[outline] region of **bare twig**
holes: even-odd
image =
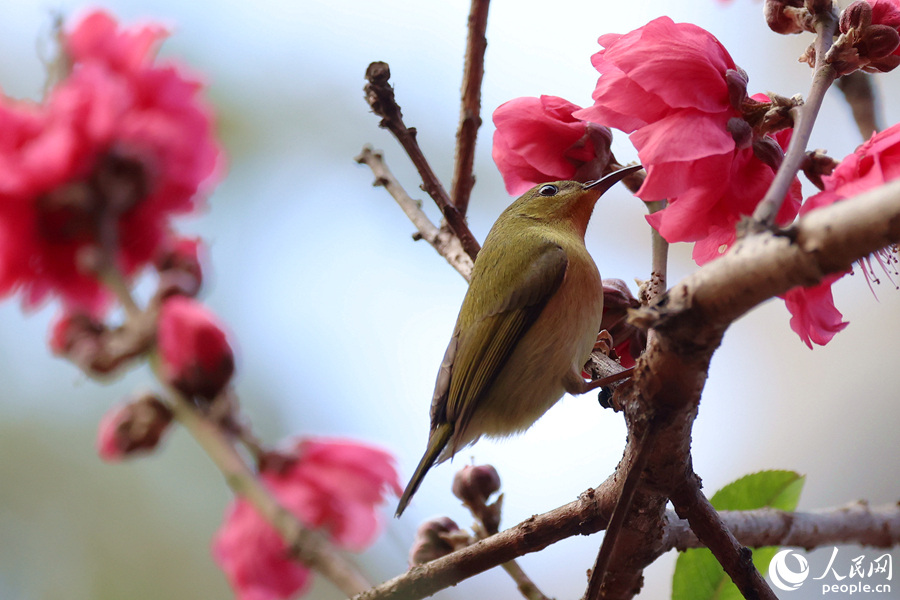
[[[460,122],[457,134],[456,152],[451,190],[451,198],[458,211],[464,216],[467,211],[470,195],[475,182],[473,170],[477,133],[482,123],[480,115],[481,90],[484,71],[484,57],[487,45],[485,34],[487,23],[489,0],[472,0],[468,23],[467,47],[465,56],[462,89]]]
[[[855,121],[863,139],[868,140],[872,134],[883,129],[881,116],[879,112],[874,88],[872,75],[858,70],[839,78],[835,83],[836,87],[841,91],[850,107]]]
[[[651,303],[667,289],[667,260],[669,244],[659,233],[656,229],[651,228],[651,274],[646,291],[646,299],[648,303]],[[665,200],[646,203],[649,213],[652,214],[665,208],[667,204]]]
[[[678,515],[689,522],[691,528],[701,542],[707,546],[746,599],[778,600],[753,563],[751,550],[741,545],[724,523],[701,490],[699,479],[692,472],[685,480],[684,484],[675,489],[670,497]]]
[[[366,70],[367,85],[365,87],[366,99],[375,114],[382,117],[380,126],[392,132],[410,157],[423,180],[423,189],[433,198],[450,227],[459,239],[467,253],[474,260],[481,247],[468,228],[464,216],[452,203],[447,193],[424,156],[416,140],[416,128],[408,128],[403,121],[401,110],[394,97],[394,91],[389,83],[390,73],[389,65],[383,62],[372,62]]]
[[[815,43],[816,61],[812,85],[804,105],[792,109],[795,125],[790,143],[784,158],[766,194],[753,213],[753,220],[758,228],[768,228],[772,226],[793,180],[804,159],[811,132],[826,92],[837,76],[833,67],[825,62],[825,56],[832,43],[837,24],[834,13],[828,12],[820,15],[816,23],[817,38]]]
[[[318,533],[303,526],[296,517],[282,506],[261,483],[237,451],[233,444],[217,425],[206,419],[176,390],[168,388],[169,405],[177,419],[191,434],[210,457],[222,473],[234,493],[247,499],[259,513],[280,535],[290,550],[290,554],[305,565],[323,575],[347,595],[357,594],[369,588],[370,584],[354,565],[338,554],[329,542]]]
[[[391,172],[384,161],[382,153],[366,145],[354,160],[359,163],[368,165],[375,176],[374,185],[384,187],[392,196],[417,229],[417,237],[426,240],[455,269],[469,282],[474,261],[464,250],[458,238],[451,232],[437,228],[422,210],[420,202],[411,198]]]

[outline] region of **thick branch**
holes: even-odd
[[[512,559],[541,550],[554,543],[575,535],[589,535],[603,530],[615,499],[615,481],[611,478],[595,489],[587,491],[576,501],[542,515],[532,517],[516,526],[466,548],[412,569],[358,596],[354,600],[377,600],[391,598],[414,600],[426,597]],[[734,533],[740,544],[749,547],[780,546],[798,546],[810,551],[814,548],[839,544],[856,544],[884,548],[900,545],[900,504],[888,505],[871,509],[864,503],[855,503],[846,507],[807,513],[790,513],[769,509],[749,511],[724,511],[718,514],[726,527]],[[671,550],[704,547],[693,533],[687,521],[680,519],[672,510],[664,513],[666,526],[660,543],[653,554],[653,560]]]
[[[477,133],[482,123],[480,115],[481,90],[484,71],[484,59],[487,43],[485,35],[487,23],[489,0],[472,0],[468,23],[468,34],[463,77],[460,120],[457,136],[456,152],[451,190],[451,198],[458,211],[464,216],[467,211],[470,195],[475,182],[473,171]]]
[[[810,551],[817,547],[834,545],[853,544],[881,548],[889,548],[900,545],[900,503],[871,508],[866,502],[859,501],[840,508],[804,513],[792,513],[771,509],[747,511],[722,511],[718,515],[742,545],[754,548],[770,546],[795,546]],[[704,547],[691,530],[689,524],[670,513],[663,544],[666,550]]]
[[[417,237],[426,240],[455,269],[468,281],[470,281],[473,261],[463,248],[458,237],[451,232],[440,229],[433,224],[421,208],[421,203],[411,198],[385,164],[382,153],[366,145],[355,159],[357,163],[368,165],[375,176],[374,186],[383,186],[392,196],[417,229]]]
[[[741,545],[702,492],[699,479],[691,473],[686,479],[683,485],[676,489],[670,498],[678,515],[688,521],[692,530],[703,543],[708,547],[746,599],[778,600],[755,566],[752,560],[752,551]]]
[[[421,151],[416,139],[416,129],[407,127],[403,121],[401,110],[394,97],[394,91],[389,83],[390,69],[386,62],[372,62],[366,70],[367,85],[365,87],[366,99],[375,114],[382,117],[380,126],[391,131],[406,151],[423,179],[423,189],[433,198],[450,227],[460,240],[467,253],[474,260],[481,247],[468,228],[464,216],[451,202],[450,198]]]
[[[822,14],[816,23],[817,37],[815,44],[816,56],[816,66],[814,72],[812,85],[804,105],[793,109],[795,116],[795,125],[789,147],[772,183],[763,199],[757,207],[753,215],[754,221],[764,228],[772,226],[793,180],[804,159],[811,132],[826,92],[835,79],[836,73],[833,67],[825,62],[825,56],[833,41],[833,37],[837,27],[837,21],[833,14]]]

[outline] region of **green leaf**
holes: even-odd
[[[761,472],[745,476],[723,487],[709,500],[716,510],[751,510],[768,507],[788,511],[795,511],[806,478],[792,471],[774,471]],[[688,549],[678,557],[673,580],[673,600],[741,600],[742,596],[710,551],[705,549]],[[778,551],[778,547],[767,547],[753,550],[753,562],[764,577],[770,561]]]

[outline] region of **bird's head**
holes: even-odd
[[[616,183],[628,175],[643,168],[639,165],[624,168],[613,172],[598,180],[585,183],[573,181],[560,181],[541,184],[531,189],[513,203],[508,210],[512,215],[549,222],[568,221],[583,233],[591,216],[594,205],[601,195]]]

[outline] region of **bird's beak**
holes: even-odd
[[[636,165],[623,168],[608,174],[602,178],[594,181],[590,181],[583,184],[583,189],[599,189],[602,194],[625,177],[642,169],[643,165]]]

